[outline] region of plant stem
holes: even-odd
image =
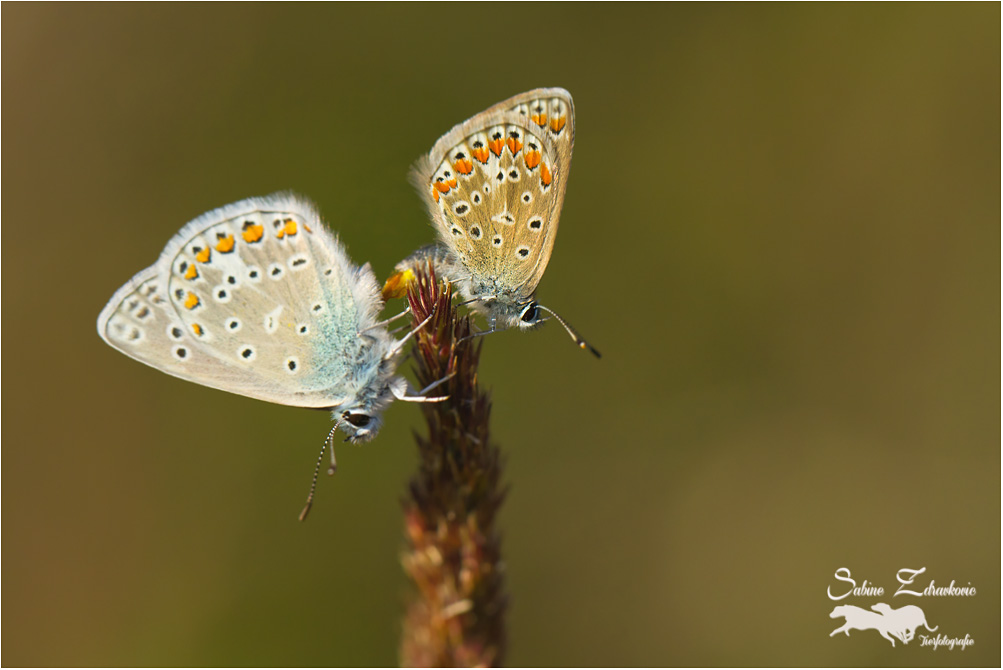
[[[431,314],[435,315],[417,335],[414,350],[418,382],[424,387],[449,375],[453,375],[429,395],[449,395],[447,401],[421,404],[428,427],[428,437],[415,434],[419,450],[418,472],[412,479],[403,505],[408,548],[401,561],[416,589],[404,620],[401,654],[401,665],[419,667],[465,667],[501,665],[505,647],[503,568],[495,519],[505,494],[500,485],[501,475],[500,452],[489,439],[490,399],[477,385],[477,371],[482,339],[463,340],[470,332],[470,317],[459,317],[451,299],[451,288],[438,285],[431,265],[414,273],[416,278],[408,295],[415,325]]]

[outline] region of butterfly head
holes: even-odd
[[[577,332],[569,323],[558,314],[549,308],[540,304],[535,299],[520,304],[495,301],[489,302],[485,307],[488,317],[495,328],[512,328],[517,327],[522,330],[532,330],[538,328],[551,317],[555,318],[565,329],[578,347],[589,351],[598,358],[602,355],[583,338]],[[544,316],[545,311],[550,317]]]
[[[347,441],[354,443],[364,443],[373,439],[382,425],[381,411],[373,411],[367,408],[357,407],[355,408],[342,410],[338,419],[338,425],[347,436]]]
[[[500,330],[515,328],[522,330],[533,330],[541,326],[546,320],[537,302],[532,299],[528,301],[520,301],[499,299],[493,296],[486,300],[473,299],[469,301],[476,311],[484,315],[493,329]]]
[[[381,366],[381,376],[372,383],[366,386],[353,397],[331,409],[336,425],[346,436],[346,441],[353,443],[365,443],[371,441],[376,436],[383,424],[382,413],[394,400],[394,387],[406,387],[406,381],[402,378],[392,376],[392,367],[385,365]]]

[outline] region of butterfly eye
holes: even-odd
[[[523,322],[530,323],[537,321],[539,315],[539,311],[537,307],[537,303],[534,302],[529,304],[523,311],[520,318]]]
[[[349,423],[358,428],[363,428],[370,424],[371,418],[369,415],[358,413],[345,412],[344,417]]]

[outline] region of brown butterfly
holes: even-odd
[[[537,301],[534,295],[552,254],[569,173],[574,139],[574,110],[571,95],[563,88],[542,88],[517,95],[484,111],[450,130],[416,164],[411,176],[428,207],[441,242],[422,249],[397,266],[404,273],[419,260],[433,260],[438,275],[451,281],[474,309],[488,317],[490,332],[515,327],[526,330],[540,326],[546,319],[541,312],[553,314],[580,347],[600,355],[557,314]]]

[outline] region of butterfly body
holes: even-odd
[[[190,222],[167,244],[158,261],[118,290],[98,317],[98,332],[108,344],[137,360],[172,375],[207,386],[279,404],[329,409],[353,442],[372,439],[380,425],[380,414],[394,398],[403,395],[407,381],[395,375],[398,344],[376,318],[382,306],[379,286],[368,264],[358,268],[351,262],[338,240],[328,232],[312,204],[288,193],[238,202],[205,214]]]
[[[452,281],[474,309],[486,315],[493,328],[532,328],[543,323],[534,296],[552,253],[569,172],[574,138],[573,102],[568,91],[558,88],[532,90],[506,100],[454,127],[416,164],[412,177],[427,205],[441,244],[425,247],[397,267],[405,267],[422,258],[435,261],[439,275]]]
[[[459,294],[463,296],[473,310],[483,315],[498,329],[518,327],[524,330],[530,330],[542,325],[542,319],[525,320],[521,317],[525,314],[532,314],[530,307],[535,304],[535,294],[525,295],[523,291],[514,290],[493,278],[473,278],[455,254],[441,242],[420,249],[396,265],[397,272],[404,272],[430,261],[435,268],[437,275],[449,279]]]

